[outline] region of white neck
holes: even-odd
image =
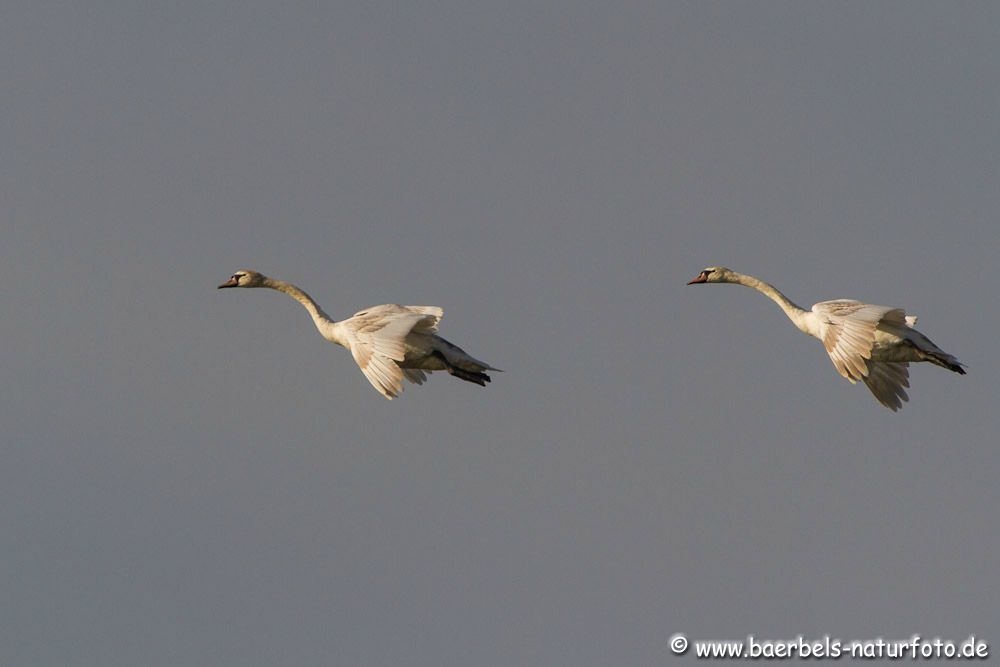
[[[816,336],[811,325],[811,311],[807,311],[793,302],[772,285],[755,277],[731,271],[732,280],[731,281],[754,289],[765,295],[779,305],[783,311],[796,326],[805,333]]]
[[[303,305],[309,313],[317,329],[324,338],[347,347],[340,333],[337,323],[329,317],[315,301],[302,289],[290,283],[272,278],[266,276],[261,286],[276,290],[287,294]]]

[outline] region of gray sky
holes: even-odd
[[[667,638],[680,630],[694,638],[833,636],[847,639],[982,635],[1000,647],[996,325],[1000,131],[1000,6],[990,3],[413,3],[7,2],[0,25],[0,280],[3,445],[0,449],[0,665],[670,665]],[[933,340],[970,366],[965,378],[925,364],[912,368],[911,402],[895,415],[838,376],[819,343],[797,332],[773,304],[740,286],[685,287],[685,282],[713,263],[769,279],[800,304],[846,297],[907,308]],[[485,390],[441,375],[390,403],[375,394],[346,352],[319,338],[302,307],[277,292],[215,290],[236,268],[253,268],[303,286],[336,318],[382,302],[442,305],[444,336],[506,371]]]

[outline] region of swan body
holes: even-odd
[[[294,285],[250,270],[239,270],[217,288],[269,288],[288,294],[304,306],[311,316],[318,331],[325,339],[349,349],[362,372],[376,390],[390,401],[402,392],[402,378],[420,386],[427,378],[427,374],[436,371],[444,371],[463,380],[483,386],[492,380],[485,371],[500,371],[475,358],[437,334],[443,310],[436,306],[407,306],[392,304],[373,306],[356,313],[349,319],[333,321],[306,292]]]
[[[834,300],[815,303],[809,311],[799,307],[771,285],[752,276],[741,274],[724,267],[708,267],[687,284],[718,283],[738,284],[753,288],[774,300],[800,330],[822,341],[837,371],[852,383],[862,381],[882,405],[894,411],[900,409],[909,398],[905,390],[909,386],[908,365],[914,362],[929,362],[960,374],[966,374],[963,366],[956,358],[942,350],[914,327],[917,317],[906,315],[902,309],[865,303],[853,300]]]

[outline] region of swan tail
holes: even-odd
[[[964,364],[960,363],[956,357],[945,352],[925,335],[915,330],[911,330],[909,335],[904,338],[915,350],[920,360],[929,362],[959,374],[965,375]]]
[[[921,333],[917,341],[910,339],[921,360],[929,362],[959,374],[965,375],[964,365],[959,362],[957,358],[952,355],[945,352]]]
[[[940,351],[924,352],[925,360],[941,367],[962,375],[966,374],[964,367],[954,356]]]
[[[439,349],[435,349],[432,355],[440,360],[449,374],[460,379],[485,387],[487,383],[491,382],[491,378],[484,372],[489,370],[498,371],[489,365],[476,360],[452,344],[448,354]]]
[[[491,378],[486,373],[469,371],[453,366],[448,366],[447,371],[450,374],[460,379],[485,387],[487,383],[491,382]]]

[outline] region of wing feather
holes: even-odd
[[[418,369],[402,369],[405,377],[409,382],[419,385],[423,384],[427,379],[427,374],[431,373],[431,371],[426,371]]]
[[[869,374],[863,378],[864,383],[875,397],[881,404],[895,412],[902,407],[902,403],[909,400],[908,393],[904,390],[909,387],[908,374],[908,362],[869,362]]]
[[[906,326],[905,314],[902,309],[863,303],[849,300],[839,300],[817,303],[811,309],[819,316],[823,325],[822,341],[835,367],[840,374],[852,382],[866,378],[870,372],[871,366],[868,362],[871,357],[876,331],[880,323]]]
[[[385,304],[360,311],[351,318],[339,323],[349,338],[351,352],[360,369],[375,389],[388,399],[396,398],[402,390],[402,378],[419,385],[426,381],[426,375],[420,370],[403,369],[397,364],[405,359],[407,347],[406,338],[411,331],[424,332],[434,332],[443,313],[442,309],[434,306],[402,306],[394,304]]]
[[[440,320],[443,316],[443,309],[436,306],[412,306],[401,306],[409,310],[426,316],[419,321],[414,327],[414,330],[424,333],[437,333]]]
[[[376,390],[390,400],[398,395],[402,390],[402,379],[403,373],[394,360],[373,353],[368,347],[361,343],[351,345],[352,355],[362,372]]]

